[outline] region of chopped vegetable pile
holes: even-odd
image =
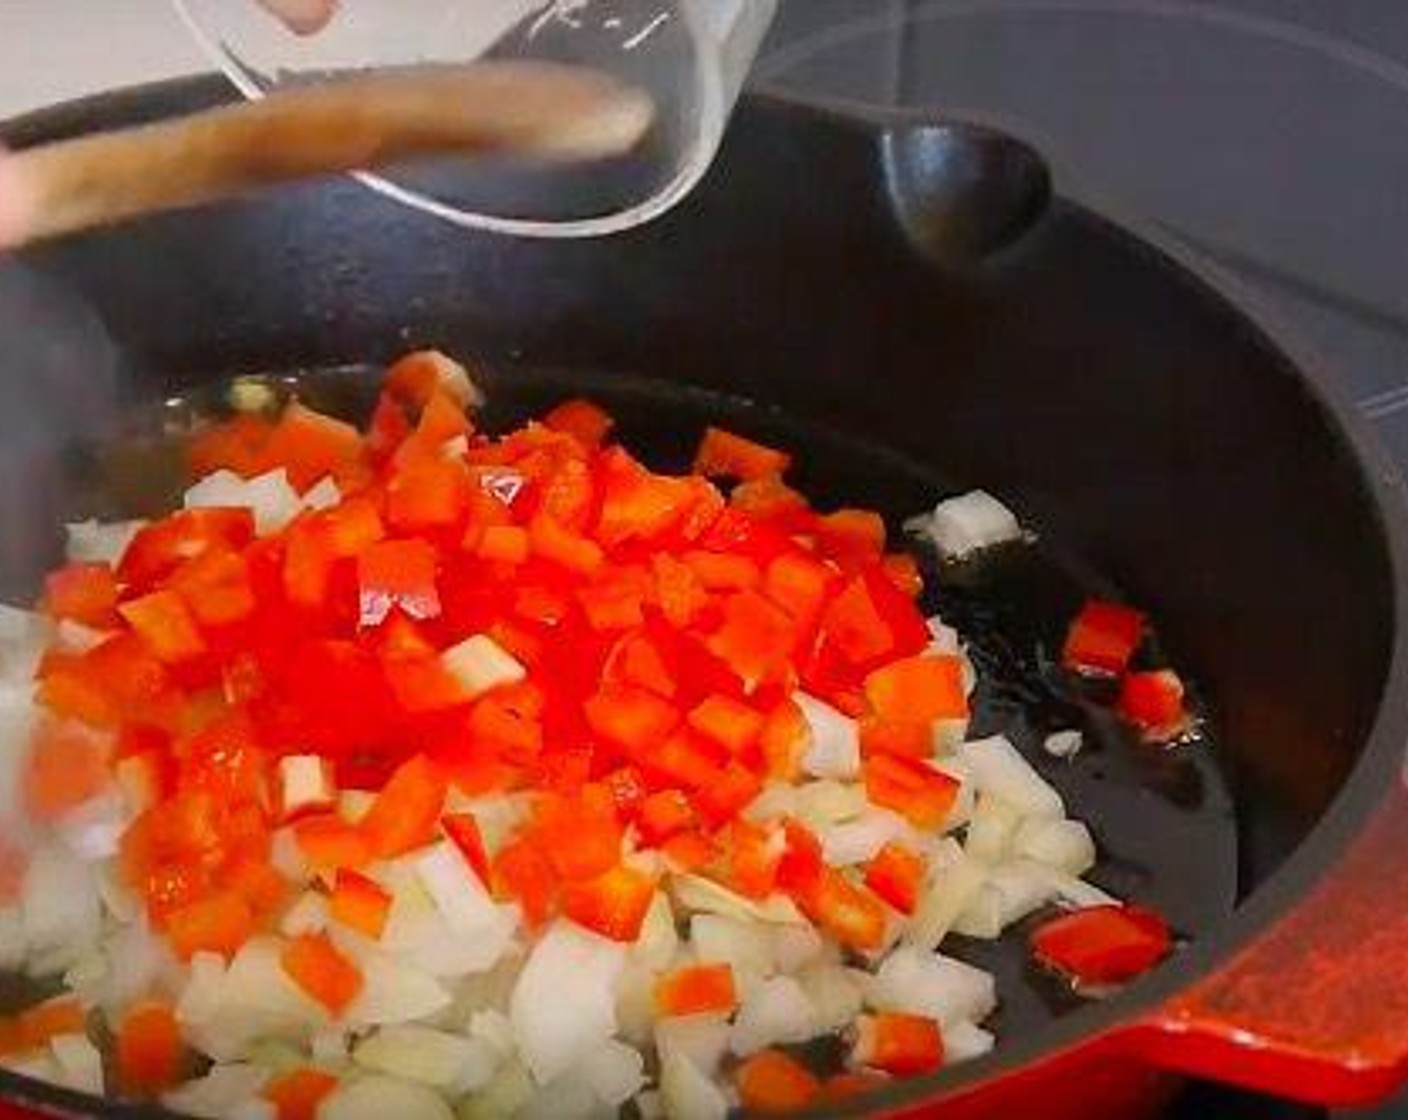
[[[275,417],[246,412],[193,433],[185,507],[153,522],[73,527],[69,563],[48,577],[38,616],[8,609],[0,620],[1,749],[19,805],[0,821],[0,967],[62,980],[63,994],[0,1020],[0,1060],[9,1068],[87,1091],[153,1099],[197,1116],[343,1119],[610,1116],[631,1100],[644,1116],[721,1117],[735,1105],[774,1113],[817,1104],[984,1054],[998,997],[989,974],[937,950],[950,932],[986,938],[1053,904],[1064,910],[1032,934],[1035,959],[1086,986],[1123,984],[1159,961],[1172,946],[1164,921],[1081,880],[1096,860],[1091,834],[1012,742],[967,737],[974,672],[954,631],[919,611],[920,565],[888,544],[883,518],[860,508],[820,513],[784,481],[789,455],[716,427],[705,431],[691,475],[657,475],[611,441],[612,417],[580,399],[498,439],[475,430],[476,390],[462,366],[427,351],[392,367],[366,432],[294,402]],[[1129,671],[1145,620],[1127,607],[1089,603],[1071,630],[1063,659],[1073,671],[1118,679],[1120,712],[1155,740],[1187,729],[1181,684],[1171,671]],[[962,553],[1021,536],[1015,517],[978,491],[942,504],[926,524],[933,540]],[[844,1062],[828,1069],[803,1059],[801,1045],[825,1035],[843,1039]],[[1047,749],[1066,757],[1080,747],[1065,731]]]

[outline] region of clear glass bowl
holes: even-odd
[[[368,186],[402,202],[463,226],[539,237],[581,237],[615,232],[655,218],[683,198],[705,173],[716,152],[743,79],[777,6],[775,0],[341,0],[335,19],[315,35],[297,35],[252,0],[172,0],[200,42],[245,96],[257,99],[276,87],[361,71],[498,58],[524,58],[577,63],[608,71],[648,91],[657,103],[657,121],[648,140],[631,156],[584,166],[543,168],[503,161],[484,163],[441,159],[398,168],[392,173],[358,176]]]

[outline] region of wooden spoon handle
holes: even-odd
[[[651,122],[652,106],[647,96],[599,72],[545,63],[501,62],[342,80],[272,94],[258,101],[217,109],[147,126],[77,138],[21,151],[6,158],[4,169],[19,202],[18,218],[6,235],[11,244],[32,242],[155,212],[205,203],[251,188],[339,172],[375,168],[427,155],[510,155],[549,160],[585,160],[623,154],[638,142]]]

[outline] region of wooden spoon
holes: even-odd
[[[630,151],[648,129],[654,111],[648,96],[600,72],[546,63],[497,62],[348,79],[274,93],[263,99],[145,126],[71,139],[17,152],[0,159],[0,204],[4,209],[0,241],[12,247],[156,212],[206,203],[247,189],[332,173],[376,168],[418,157],[509,155],[537,160],[572,161],[606,158]]]

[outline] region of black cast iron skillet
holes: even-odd
[[[314,398],[356,410],[367,366],[423,344],[477,357],[489,368],[491,422],[510,422],[568,393],[590,392],[621,416],[625,439],[660,466],[682,458],[705,421],[720,420],[796,450],[799,484],[830,502],[875,505],[896,522],[947,492],[979,484],[1005,497],[1041,537],[1037,548],[938,582],[937,603],[975,630],[997,685],[983,699],[982,720],[1011,728],[1028,748],[1045,727],[1081,722],[1097,746],[1069,767],[1037,759],[1102,843],[1097,882],[1163,908],[1187,942],[1173,961],[1110,1002],[1081,1007],[1027,971],[1020,935],[995,946],[945,943],[1002,976],[1000,1043],[994,1056],[876,1096],[862,1107],[901,1111],[946,1101],[947,1115],[1111,1115],[1158,1101],[1164,1069],[1189,1071],[1323,1101],[1370,1099],[1397,1081],[1407,1055],[1408,937],[1397,905],[1372,905],[1408,888],[1408,837],[1398,780],[1408,721],[1402,581],[1408,575],[1400,481],[1358,429],[1265,331],[1169,249],[1045,191],[998,190],[980,242],[954,244],[943,208],[984,130],[800,106],[759,94],[743,103],[719,163],[694,198],[658,224],[612,239],[579,243],[511,241],[458,231],[338,180],[150,222],[29,253],[24,265],[87,299],[121,350],[111,379],[6,367],[0,380],[0,585],[8,596],[31,596],[65,517],[130,513],[156,495],[126,485],[95,447],[117,417],[129,443],[200,403],[203,389],[239,373],[323,371],[302,381]],[[1088,592],[1121,593],[1154,615],[1164,652],[1197,686],[1209,729],[1203,742],[1170,757],[1143,750],[1059,680],[1048,665],[1066,620]],[[16,146],[166,115],[226,99],[223,83],[201,78],[108,95],[15,121],[4,133]],[[39,1107],[94,1111],[84,1098],[0,1074],[0,1095]],[[21,352],[20,336],[0,337],[0,361]],[[1348,851],[1368,872],[1338,874]]]

